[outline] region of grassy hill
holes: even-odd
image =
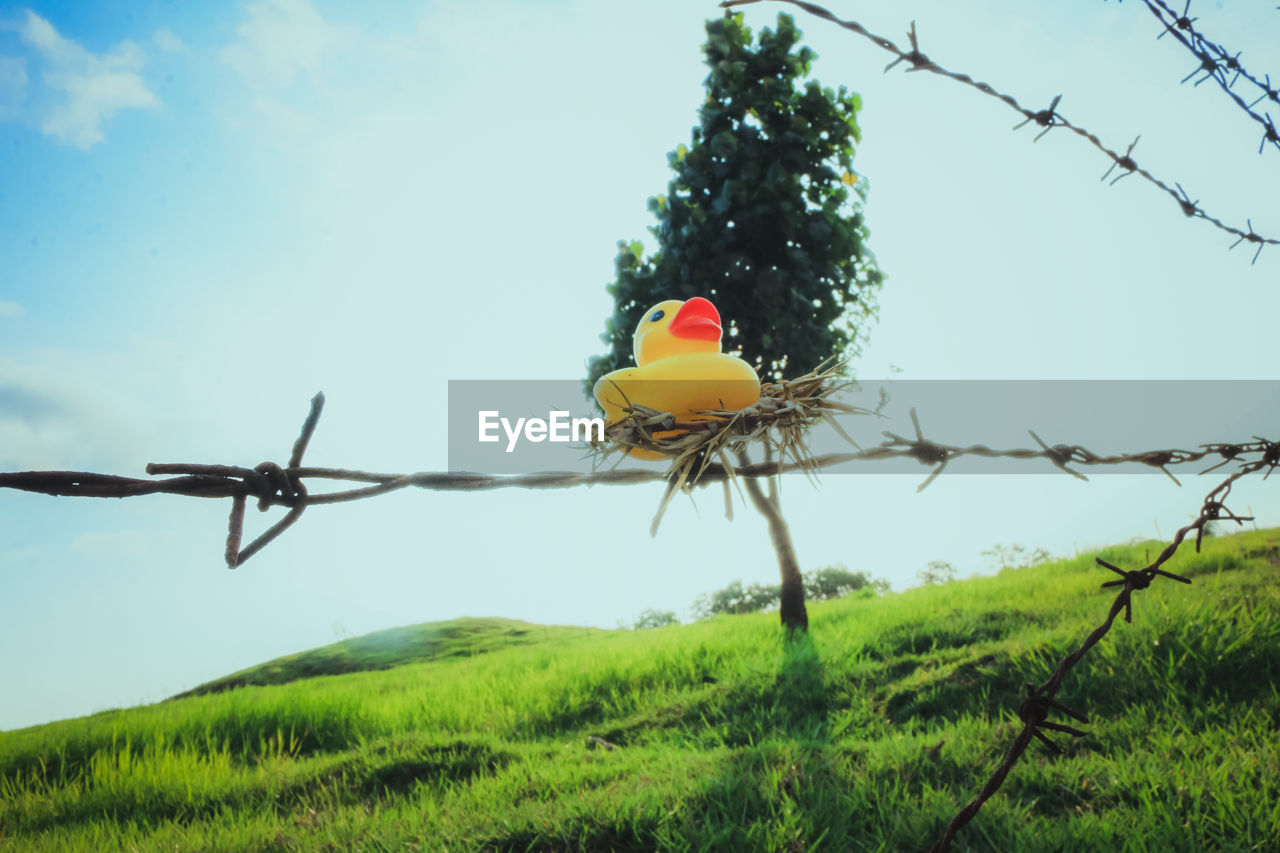
[[[269,850],[568,851],[642,850],[911,851],[927,849],[958,808],[977,792],[1013,737],[1021,685],[1041,681],[1104,615],[1115,591],[1098,588],[1110,576],[1085,557],[877,598],[813,604],[810,635],[785,643],[775,614],[753,614],[647,631],[592,631],[575,636],[535,627],[508,646],[510,623],[472,626],[478,655],[448,654],[452,640],[408,642],[383,664],[423,654],[428,660],[324,678],[297,678],[304,666],[279,662],[237,676],[285,683],[218,690],[143,707],[0,734],[0,850],[260,851]],[[1201,556],[1187,548],[1167,567],[1194,579],[1192,587],[1161,581],[1135,596],[1133,624],[1119,623],[1067,678],[1060,699],[1091,717],[1085,738],[1056,737],[1066,754],[1055,758],[1036,743],[958,840],[956,851],[1265,851],[1280,849],[1280,533],[1262,531],[1206,541]],[[1137,569],[1162,543],[1137,544],[1098,552],[1116,565]],[[361,640],[314,658],[363,659]],[[438,626],[423,626],[402,636],[442,636]]]
[[[457,657],[468,657],[514,646],[582,638],[602,633],[599,629],[537,625],[517,620],[494,618],[462,618],[454,620],[388,629],[277,659],[224,677],[178,694],[174,699],[220,692],[240,687],[276,685],[313,677],[393,668],[398,666]]]

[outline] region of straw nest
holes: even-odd
[[[698,412],[700,419],[679,420],[675,416],[626,400],[625,417],[607,427],[604,441],[593,442],[593,449],[602,462],[633,447],[657,452],[670,459],[666,476],[668,487],[653,524],[654,531],[671,498],[677,490],[689,491],[712,466],[725,472],[727,511],[731,513],[727,487],[735,478],[735,464],[749,464],[746,451],[753,442],[763,445],[765,461],[793,462],[810,477],[818,470],[804,439],[808,429],[820,421],[830,424],[845,440],[858,447],[836,420],[835,414],[874,414],[870,411],[832,400],[834,393],[856,385],[842,375],[843,363],[832,360],[797,378],[762,384],[760,398],[753,405],[737,410],[710,410]]]

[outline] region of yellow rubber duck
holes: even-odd
[[[665,300],[649,309],[638,324],[634,337],[633,350],[636,366],[611,372],[596,381],[593,393],[611,424],[623,419],[627,404],[639,404],[689,420],[707,419],[694,413],[707,410],[734,410],[754,404],[759,399],[760,387],[755,370],[744,360],[721,352],[722,325],[719,313],[710,301],[700,296],[685,300]],[[660,459],[664,454],[633,448],[628,452],[635,458]]]

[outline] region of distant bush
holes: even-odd
[[[1030,552],[1022,545],[1017,542],[1007,546],[998,544],[987,550],[980,552],[983,556],[988,557],[997,569],[1001,570],[1031,567],[1048,561],[1051,555],[1044,548],[1036,548]]]
[[[741,580],[736,580],[720,590],[699,596],[690,608],[696,619],[708,618],[722,613],[739,614],[773,609],[780,605],[781,585],[752,584],[746,587]],[[821,568],[802,574],[807,601],[819,601],[844,597],[853,592],[865,590],[870,595],[882,594],[890,589],[888,580],[874,578],[865,571],[851,572],[842,563]]]
[[[642,629],[655,628],[670,625],[681,624],[675,612],[671,611],[662,611],[650,608],[642,612],[632,627],[637,630]]]
[[[947,583],[956,579],[957,571],[955,567],[947,561],[939,560],[933,560],[928,563],[926,567],[917,573],[917,577],[923,585],[931,585]]]
[[[695,601],[691,609],[697,619],[706,618],[722,613],[739,614],[767,610],[780,605],[781,584],[767,585],[756,583],[746,587],[741,580],[735,580],[724,588],[711,593],[702,594]]]
[[[877,594],[882,594],[888,591],[890,586],[887,580],[873,577],[866,571],[850,571],[842,563],[820,568],[803,576],[807,596],[812,600],[825,600],[843,597],[852,592],[864,589],[871,589]]]

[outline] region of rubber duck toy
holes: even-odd
[[[744,360],[721,352],[722,325],[719,313],[710,301],[699,296],[686,301],[666,300],[650,308],[640,320],[634,335],[633,352],[637,366],[614,371],[600,378],[592,390],[611,425],[624,418],[627,404],[640,404],[685,420],[708,419],[696,412],[711,410],[735,410],[754,404],[760,397],[760,384],[754,369]],[[628,452],[635,458],[660,459],[664,454],[632,447]]]

